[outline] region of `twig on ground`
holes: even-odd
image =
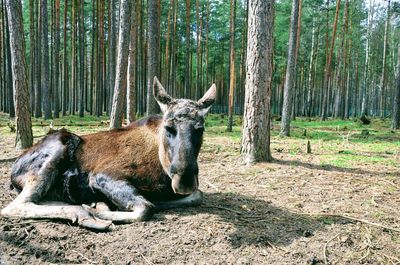
[[[144,259],[147,264],[152,265],[154,264],[148,260],[140,251],[139,253],[143,259]]]
[[[81,253],[75,250],[72,250],[72,252],[74,252],[84,259],[85,260],[90,263],[94,264],[98,264],[99,263],[88,258]]]
[[[291,212],[295,214],[301,215],[318,216],[326,216],[335,218],[341,218],[359,222],[373,226],[379,227],[384,229],[400,233],[400,229],[391,227],[377,223],[372,222],[367,220],[354,217],[347,215],[336,214],[324,213],[305,213],[297,212],[292,210],[288,210]]]
[[[205,183],[216,190],[218,193],[219,190],[220,189],[213,184],[206,180]]]
[[[286,249],[279,247],[273,244],[269,241],[268,240],[266,241],[269,246],[273,249],[275,250],[277,249],[282,251],[286,253],[288,252]]]
[[[324,263],[327,264],[328,264],[328,260],[329,262],[327,255],[327,245],[341,234],[340,232],[339,234],[337,234],[326,242],[324,245],[323,249],[323,253]]]
[[[229,211],[235,213],[239,215],[243,215],[245,213],[238,211],[228,208],[220,206],[208,205],[204,205],[201,207],[208,208],[213,208],[223,210]]]
[[[398,186],[394,183],[390,181],[383,179],[382,180],[382,181],[388,184],[389,184],[399,190],[400,190],[400,187]]]
[[[10,162],[14,162],[18,157],[14,157],[10,158],[0,159],[0,163]]]

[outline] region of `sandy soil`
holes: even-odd
[[[239,143],[226,137],[213,135],[206,137],[200,159],[201,188],[205,194],[204,204],[196,208],[171,210],[156,214],[151,221],[126,225],[117,225],[113,232],[101,233],[90,231],[65,222],[0,219],[0,264],[324,264],[400,264],[400,172],[398,167],[380,166],[373,167],[362,163],[354,169],[322,165],[317,143],[312,154],[306,154],[300,149],[294,154],[289,152],[287,139],[273,139],[272,145],[275,162],[246,166],[242,164],[239,155]],[[0,141],[0,209],[9,203],[16,195],[9,187],[9,174],[12,160],[17,154],[13,150],[11,134],[2,135]],[[369,221],[386,227],[367,223]]]

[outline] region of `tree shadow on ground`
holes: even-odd
[[[372,175],[382,177],[392,174],[400,174],[400,171],[395,171],[389,172],[385,171],[381,172],[370,171],[357,168],[351,168],[339,167],[332,165],[319,165],[300,161],[296,160],[280,160],[276,159],[272,162],[281,165],[290,166],[301,167],[309,169],[321,170],[335,172],[346,173],[364,175],[362,176],[368,175]]]
[[[8,231],[10,229],[10,226],[4,225],[2,228],[3,232],[0,235],[0,240],[6,243],[6,244],[15,248],[13,253],[8,253],[7,252],[8,256],[13,256],[13,258],[21,261],[22,264],[24,260],[26,256],[34,256],[41,259],[43,261],[51,263],[59,263],[70,264],[72,261],[64,257],[63,251],[49,249],[49,248],[33,242],[31,243],[27,237],[33,227],[31,224],[20,224],[17,229]]]
[[[178,209],[172,210],[179,215],[193,215],[200,213],[204,213],[216,215],[223,221],[234,225],[235,230],[227,239],[234,248],[244,245],[261,245],[272,246],[279,245],[283,246],[291,244],[296,239],[302,237],[312,237],[316,231],[322,229],[326,223],[349,223],[349,220],[334,217],[334,218],[310,216],[303,214],[299,214],[280,207],[275,206],[270,202],[250,197],[235,193],[206,193],[204,196],[204,201],[202,205],[196,208]]]

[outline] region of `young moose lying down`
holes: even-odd
[[[214,101],[217,92],[214,84],[198,102],[186,99],[175,99],[168,95],[155,76],[153,87],[154,95],[163,113],[163,117],[151,116],[135,122],[124,128],[82,136],[78,136],[63,129],[51,133],[19,157],[13,165],[11,176],[12,185],[22,192],[8,206],[1,211],[1,215],[11,217],[66,219],[88,228],[103,230],[108,229],[113,221],[127,223],[150,218],[154,210],[199,205],[202,200],[202,194],[198,187],[198,169],[197,158],[201,147],[204,128],[204,117]],[[95,208],[86,205],[97,203]]]

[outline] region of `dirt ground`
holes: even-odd
[[[322,148],[323,142],[315,142],[312,154],[305,154],[305,148],[300,147],[294,154],[290,146],[297,143],[285,138],[272,137],[273,162],[247,166],[242,164],[239,154],[240,141],[225,136],[213,134],[206,136],[200,159],[200,186],[205,195],[204,203],[201,207],[172,210],[157,213],[151,221],[117,226],[112,232],[100,233],[87,230],[70,223],[38,220],[0,219],[0,264],[325,264],[400,264],[400,170],[397,164],[392,166],[388,165],[361,163],[354,168],[345,168],[321,163]],[[0,137],[0,209],[8,204],[16,195],[10,188],[9,176],[12,160],[17,154],[13,149],[13,135],[3,133]],[[400,163],[399,150],[382,154]],[[336,152],[341,147],[338,143],[332,150]]]

